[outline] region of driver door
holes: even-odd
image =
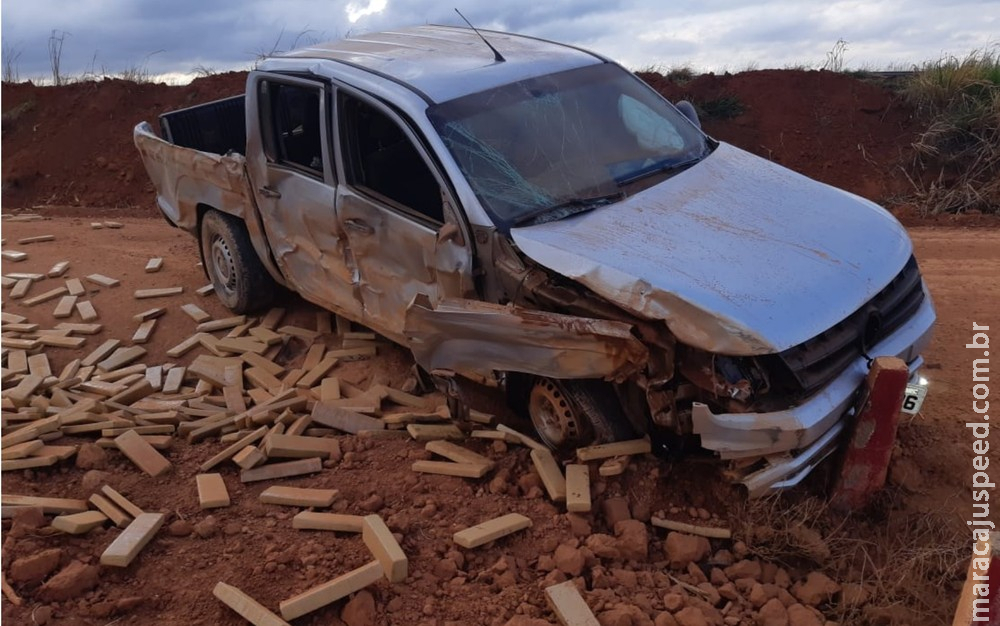
[[[417,135],[398,115],[373,98],[346,88],[337,88],[337,120],[340,175],[342,183],[337,188],[337,203],[340,226],[347,236],[360,279],[363,323],[405,345],[403,330],[407,307],[417,294],[425,294],[433,304],[447,297],[476,298],[473,282],[471,240],[442,175],[432,162]]]

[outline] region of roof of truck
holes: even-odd
[[[604,62],[605,58],[586,50],[533,37],[480,29],[486,38],[505,58],[504,62],[497,62],[492,51],[475,32],[468,28],[433,25],[427,25],[357,36],[337,41],[315,45],[285,53],[282,57],[323,59],[360,67],[406,85],[430,102],[441,102],[527,78]]]

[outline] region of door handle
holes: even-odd
[[[345,228],[367,235],[374,234],[374,228],[361,219],[353,218],[349,218],[344,221]]]
[[[259,188],[259,192],[265,197],[270,198],[277,199],[281,197],[281,193],[264,185],[263,187]]]

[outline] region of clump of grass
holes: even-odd
[[[148,83],[153,82],[153,78],[148,68],[148,64],[151,57],[164,51],[162,50],[157,50],[146,55],[141,63],[135,63],[125,68],[116,74],[115,78],[134,83]]]
[[[734,530],[756,557],[804,572],[820,569],[838,582],[860,585],[868,591],[867,602],[851,605],[836,599],[823,610],[828,617],[844,624],[866,626],[885,623],[886,616],[905,617],[910,623],[933,624],[950,624],[955,591],[954,583],[961,580],[971,554],[971,543],[963,524],[947,512],[903,512],[893,503],[894,495],[889,491],[862,516],[844,517],[830,511],[826,501],[815,497],[793,498],[780,494],[748,502],[739,516],[740,522]],[[880,519],[868,519],[870,514]]]
[[[767,497],[748,501],[740,517],[743,526],[738,532],[755,556],[766,561],[780,563],[790,568],[806,565],[824,566],[828,564],[841,534],[840,528],[824,523],[829,513],[827,502],[819,498],[805,498],[793,502],[779,493]]]
[[[911,78],[904,91],[907,98],[930,123],[914,144],[917,155],[917,164],[923,172],[930,171],[932,180],[929,184],[916,182],[917,199],[925,211],[959,213],[972,210],[1000,214],[1000,45],[971,52],[965,58],[948,57],[926,64]],[[928,176],[917,176],[917,180],[927,180]]]
[[[697,75],[695,71],[692,68],[685,66],[679,67],[672,67],[663,75],[666,79],[678,85],[682,85],[694,79]]]
[[[192,70],[196,77],[201,78],[212,76],[219,73],[214,67],[207,66],[200,64],[195,66]]]
[[[0,124],[2,124],[2,133],[6,133],[14,128],[20,118],[35,108],[35,100],[26,100],[6,111],[4,111],[0,117]]]
[[[740,115],[745,112],[746,108],[743,102],[736,95],[726,95],[712,100],[697,102],[696,104],[708,119],[731,119]]]

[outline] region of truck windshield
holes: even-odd
[[[477,196],[499,227],[506,228],[545,222],[614,203],[625,196],[626,187],[636,181],[691,165],[706,154],[710,147],[703,134],[657,93],[619,66],[605,63],[520,81],[432,106],[428,111],[429,118]]]

